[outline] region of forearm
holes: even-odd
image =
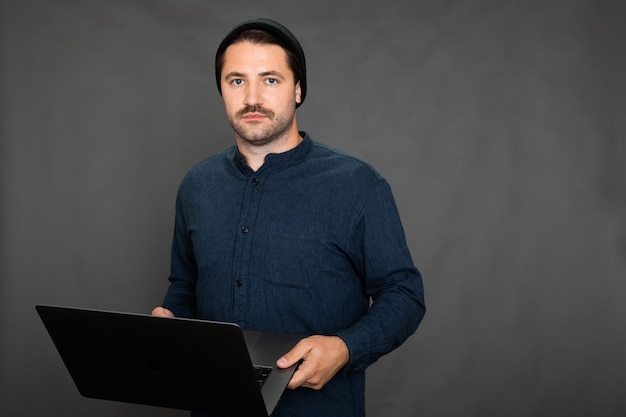
[[[171,311],[175,316],[179,317],[194,318],[196,315],[196,303],[195,288],[185,281],[179,280],[171,280],[171,283],[164,298],[162,306],[163,307]]]
[[[406,273],[404,279],[375,295],[374,300],[367,313],[351,326],[335,334],[342,338],[348,347],[350,354],[350,359],[346,367],[362,371],[378,359],[396,348],[415,332],[425,313],[425,308],[422,283],[420,273],[416,269],[413,274]]]

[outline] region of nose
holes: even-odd
[[[262,100],[260,88],[254,83],[249,83],[246,89],[246,93],[244,99],[244,104],[249,106],[253,106],[257,105],[262,104]]]

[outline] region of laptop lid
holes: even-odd
[[[267,417],[274,409],[296,367],[283,370],[275,366],[275,361],[294,346],[301,337],[293,335],[242,331],[237,324],[178,318],[165,318],[146,315],[45,305],[36,305],[37,310],[61,357],[81,395],[85,397],[237,416],[253,417],[258,416]],[[252,362],[256,365],[268,366],[272,369],[263,387],[259,387]]]

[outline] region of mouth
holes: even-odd
[[[257,121],[262,120],[267,118],[268,116],[262,113],[254,112],[250,113],[247,113],[243,114],[242,119],[243,119],[247,121]]]
[[[268,109],[266,109],[259,105],[252,106],[246,106],[236,113],[236,117],[244,121],[255,122],[261,121],[267,119],[273,119],[274,115],[272,111]]]

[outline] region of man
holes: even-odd
[[[216,82],[224,101],[227,118],[234,131],[237,145],[209,158],[192,168],[180,185],[177,200],[170,283],[163,305],[154,309],[153,315],[189,317],[234,322],[247,329],[308,335],[276,361],[278,367],[286,367],[303,360],[272,416],[364,416],[365,368],[406,340],[416,329],[425,312],[421,277],[412,260],[389,185],[370,165],[312,140],[308,134],[297,130],[296,110],[303,102],[307,92],[305,56],[298,41],[282,24],[266,19],[255,19],[236,26],[223,40],[216,53]]]

